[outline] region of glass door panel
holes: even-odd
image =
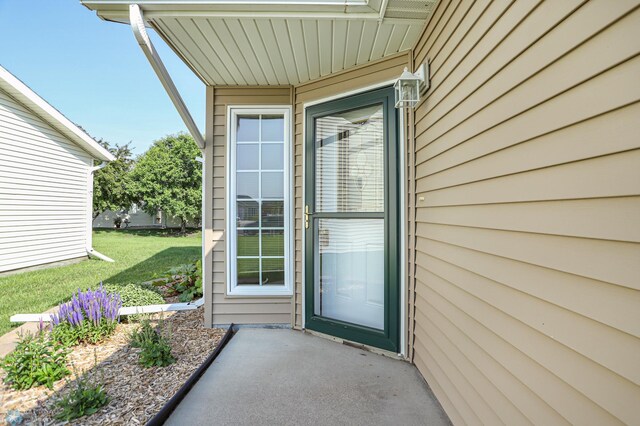
[[[315,310],[315,314],[324,317],[383,330],[384,326],[384,219],[319,219],[318,224],[318,250],[315,263],[317,267]]]
[[[368,107],[316,119],[316,161],[316,189],[315,212],[384,212],[385,189],[383,104]]]

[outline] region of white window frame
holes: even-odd
[[[231,106],[227,107],[226,180],[226,234],[227,296],[248,296],[252,297],[273,296],[292,296],[294,276],[293,267],[293,240],[294,220],[292,208],[293,202],[292,167],[292,133],[291,120],[292,110],[290,106],[275,105],[255,106]],[[284,268],[285,282],[284,286],[237,285],[236,262],[237,245],[236,236],[236,197],[236,119],[238,115],[261,115],[282,114],[284,117],[284,217]]]

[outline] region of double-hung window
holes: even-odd
[[[290,109],[279,107],[246,108],[242,107],[228,107],[228,177],[227,181],[228,195],[228,228],[227,233],[228,295],[292,295],[290,224],[290,127]]]

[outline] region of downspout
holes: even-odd
[[[130,24],[135,37],[142,50],[182,119],[200,149],[204,149],[205,145],[205,140],[194,121],[163,63],[153,45],[146,31],[144,17],[141,9],[136,3],[129,5],[129,12]]]
[[[97,258],[109,262],[114,262],[114,260],[105,255],[94,250],[92,246],[93,216],[93,182],[94,172],[107,166],[109,162],[103,162],[102,164],[89,168],[89,175],[87,180],[88,184],[87,193],[87,221],[86,244],[86,251],[88,256]]]
[[[379,13],[379,21],[383,21],[385,17],[387,6],[388,8],[388,0],[382,0]]]
[[[135,37],[139,45],[175,107],[187,128],[194,139],[198,147],[204,152],[206,143],[203,135],[199,130],[163,63],[156,51],[146,31],[144,16],[140,7],[136,4],[129,4],[129,18],[131,27]],[[204,220],[205,196],[204,185],[206,181],[205,175],[206,169],[204,159],[197,159],[203,163],[202,174],[202,225],[202,267],[204,272],[205,256],[205,233],[206,221]],[[202,282],[203,290],[203,296],[205,293],[205,280],[203,276]]]

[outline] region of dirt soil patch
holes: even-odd
[[[166,367],[144,368],[137,363],[140,349],[129,347],[129,335],[140,323],[119,324],[114,335],[100,345],[83,345],[75,347],[68,358],[78,374],[85,372],[91,379],[104,384],[111,401],[96,413],[65,424],[90,425],[129,425],[144,424],[154,416],[205,360],[217,345],[226,330],[203,328],[203,308],[194,310],[164,314],[164,327],[170,329],[172,353],[176,359],[175,363]],[[43,386],[24,391],[15,391],[0,382],[0,421],[4,420],[6,413],[10,410],[19,410],[24,418],[24,424],[45,425],[60,424],[55,419],[56,411],[55,402],[69,391],[69,384],[64,379],[57,382],[52,391]],[[4,378],[5,372],[0,369],[0,381]],[[69,380],[75,380],[74,373]]]

